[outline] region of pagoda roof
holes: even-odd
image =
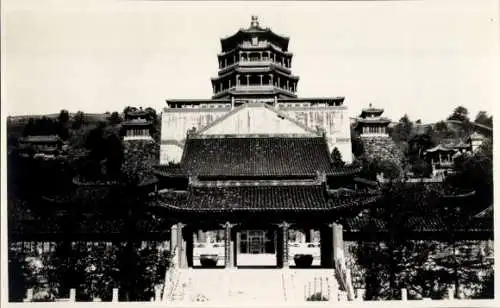
[[[57,143],[62,141],[58,135],[28,135],[30,136],[23,137],[19,139],[20,142],[25,143],[43,143],[41,144],[50,143]]]
[[[440,144],[432,148],[426,150],[425,153],[443,152],[455,152],[456,150],[457,149]]]
[[[350,209],[366,206],[378,199],[378,194],[372,193],[364,193],[348,192],[328,194],[325,185],[319,184],[293,185],[264,185],[256,186],[252,185],[236,186],[190,186],[187,191],[175,192],[170,191],[159,194],[158,199],[158,205],[165,208],[176,211],[211,212],[244,211],[322,211]]]
[[[128,120],[121,123],[122,126],[150,126],[154,124],[150,121],[131,120]]]
[[[387,124],[391,122],[392,121],[388,118],[382,117],[374,117],[372,118],[358,118],[357,122],[360,123],[381,124]]]
[[[285,51],[288,49],[289,37],[281,35],[275,33],[269,28],[263,28],[259,25],[258,20],[256,16],[252,16],[252,22],[250,28],[242,28],[236,33],[230,36],[221,39],[221,44],[223,51],[232,49],[238,44],[244,40],[250,38],[255,35],[262,37],[263,36],[269,37],[272,42],[274,42]]]
[[[201,178],[277,178],[300,177],[314,178],[320,172],[330,175],[356,174],[360,169],[347,166],[342,168],[335,168],[332,164],[326,141],[323,137],[311,136],[261,136],[257,135],[241,136],[235,135],[233,136],[192,136],[187,138],[180,166],[175,168],[162,166],[157,168],[160,174],[167,175],[173,170],[176,175],[183,173],[187,176],[197,176]]]
[[[361,118],[365,118],[367,115],[371,114],[376,116],[380,116],[384,111],[384,109],[380,108],[376,108],[371,106],[373,105],[370,103],[368,108],[363,108],[360,116]]]
[[[273,72],[278,74],[286,78],[295,80],[299,80],[300,78],[299,76],[293,75],[282,71],[278,66],[274,64],[269,64],[271,65],[241,66],[237,65],[230,69],[223,72],[221,75],[220,71],[218,77],[212,77],[211,80],[213,82],[234,74],[234,72],[251,74],[254,73],[258,74],[259,73],[268,73]]]

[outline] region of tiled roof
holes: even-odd
[[[378,195],[370,194],[342,193],[327,195],[324,185],[289,185],[285,186],[245,186],[223,187],[212,186],[192,187],[187,191],[183,192],[167,192],[159,195],[158,201],[158,205],[175,210],[184,211],[209,212],[236,211],[258,211],[267,210],[290,211],[323,211],[350,208],[354,206],[363,206],[376,200]]]
[[[326,142],[323,137],[281,137],[245,137],[187,138],[180,168],[187,175],[195,175],[201,177],[265,177],[314,177],[319,172],[324,172],[328,175],[354,174],[358,169],[347,167],[337,169],[332,166]],[[157,168],[158,172],[166,174],[173,169],[161,166]]]
[[[19,139],[20,142],[35,143],[56,143],[61,141],[61,139],[56,135],[31,135]]]
[[[446,231],[447,229],[445,222],[438,216],[414,216],[407,219],[407,220],[404,224],[411,230],[415,232],[429,232]],[[369,224],[374,224],[375,228],[380,231],[386,231],[384,222],[376,219],[371,219],[367,217],[360,217],[358,216],[347,220],[345,227],[345,231],[358,232],[360,231]],[[475,218],[468,222],[463,222],[461,225],[452,227],[456,231],[468,231],[472,232],[485,231],[493,231],[493,223],[492,219]]]

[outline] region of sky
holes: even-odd
[[[421,119],[426,123],[440,120],[449,115],[456,106],[466,106],[473,118],[480,109],[493,113],[493,105],[498,99],[495,87],[497,83],[499,43],[498,1],[385,1],[259,2],[179,2],[122,0],[118,1],[51,1],[3,0],[2,5],[2,96],[6,114],[17,115],[55,113],[62,109],[94,113],[118,111],[129,105],[163,109],[166,99],[209,99],[212,94],[210,78],[217,75],[217,54],[220,50],[220,38],[234,34],[240,28],[250,26],[251,15],[259,15],[260,25],[290,37],[289,50],[294,53],[292,72],[299,76],[298,97],[323,97],[344,96],[352,118],[370,103],[385,110],[384,114],[396,121],[405,113],[413,120]]]

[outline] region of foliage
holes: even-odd
[[[345,165],[345,163],[342,159],[341,153],[340,152],[336,146],[332,151],[331,156],[332,162],[334,167],[341,167]]]
[[[409,186],[402,182],[396,181],[384,186],[380,202],[382,206],[373,208],[366,214],[369,222],[362,230],[365,240],[359,243],[358,248],[354,251],[358,263],[366,272],[365,280],[366,290],[365,298],[369,300],[378,299],[400,299],[399,289],[410,286],[416,270],[423,266],[429,255],[432,247],[430,242],[418,242],[410,240],[409,234],[413,231],[407,222],[416,214],[418,208],[426,201],[425,196],[432,197],[432,191],[427,191],[424,186]],[[387,231],[387,237],[381,242],[372,236],[381,231],[381,227]]]
[[[468,115],[469,115],[468,109],[462,106],[459,106],[455,108],[453,112],[447,119],[450,120],[454,120],[462,122],[469,122],[470,120]]]
[[[30,118],[23,131],[23,136],[42,135],[54,135],[58,134],[59,128],[58,123],[52,119],[47,117],[43,117],[39,119]]]
[[[493,157],[492,140],[490,139],[485,141],[473,155],[464,155],[460,156],[455,159],[455,173],[449,176],[447,180],[450,186],[473,190],[476,192],[476,205],[483,208],[488,206],[493,203]]]
[[[360,137],[358,132],[353,128],[355,127],[351,127],[351,142],[352,152],[354,156],[354,157],[358,158],[362,156],[364,151],[363,143]]]
[[[423,178],[430,177],[432,173],[432,167],[429,163],[422,159],[419,159],[412,165],[411,170],[416,177]]]
[[[81,111],[79,111],[74,115],[73,120],[72,128],[76,130],[80,129],[84,124],[85,122],[85,117],[83,112]]]
[[[122,118],[120,117],[119,113],[115,111],[116,112],[111,113],[111,115],[107,118],[109,123],[112,125],[116,125],[121,123],[122,122]]]
[[[309,301],[328,301],[328,299],[320,292],[318,292],[310,296],[305,300]]]
[[[413,122],[409,119],[408,115],[405,114],[394,127],[393,127],[391,136],[397,144],[403,144],[408,142],[412,133],[414,126]]]
[[[30,282],[31,273],[28,262],[26,261],[27,255],[23,251],[18,249],[13,249],[12,246],[9,250],[8,263],[9,301],[16,302],[22,302],[25,296],[25,290],[29,288]]]
[[[484,125],[489,127],[493,127],[493,116],[488,114],[486,111],[479,111],[474,121],[476,123]]]

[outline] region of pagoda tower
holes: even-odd
[[[218,55],[219,69],[217,77],[212,78],[213,99],[222,99],[233,98],[237,106],[242,98],[246,101],[251,100],[262,100],[278,98],[297,98],[296,94],[299,77],[293,75],[291,71],[292,53],[288,51],[289,38],[275,33],[268,28],[261,27],[257,16],[252,16],[250,27],[245,29],[241,29],[234,35],[221,39],[221,46],[222,50]]]
[[[138,140],[153,141],[151,134],[151,130],[154,126],[154,122],[151,118],[151,114],[148,110],[138,109],[133,107],[124,112],[124,120],[122,123],[122,133],[125,141]]]
[[[388,127],[391,122],[389,118],[382,116],[384,109],[375,107],[370,103],[368,108],[364,108],[356,121],[355,128],[363,143],[364,151],[369,160],[376,159],[392,161],[399,165],[402,161],[404,156],[402,152],[389,135]]]
[[[388,126],[392,121],[388,118],[381,116],[385,109],[378,108],[374,108],[371,103],[370,103],[368,108],[362,109],[361,115],[358,117],[356,127],[357,132],[359,133],[361,137],[377,136],[380,137],[389,137],[388,130],[387,131]]]

